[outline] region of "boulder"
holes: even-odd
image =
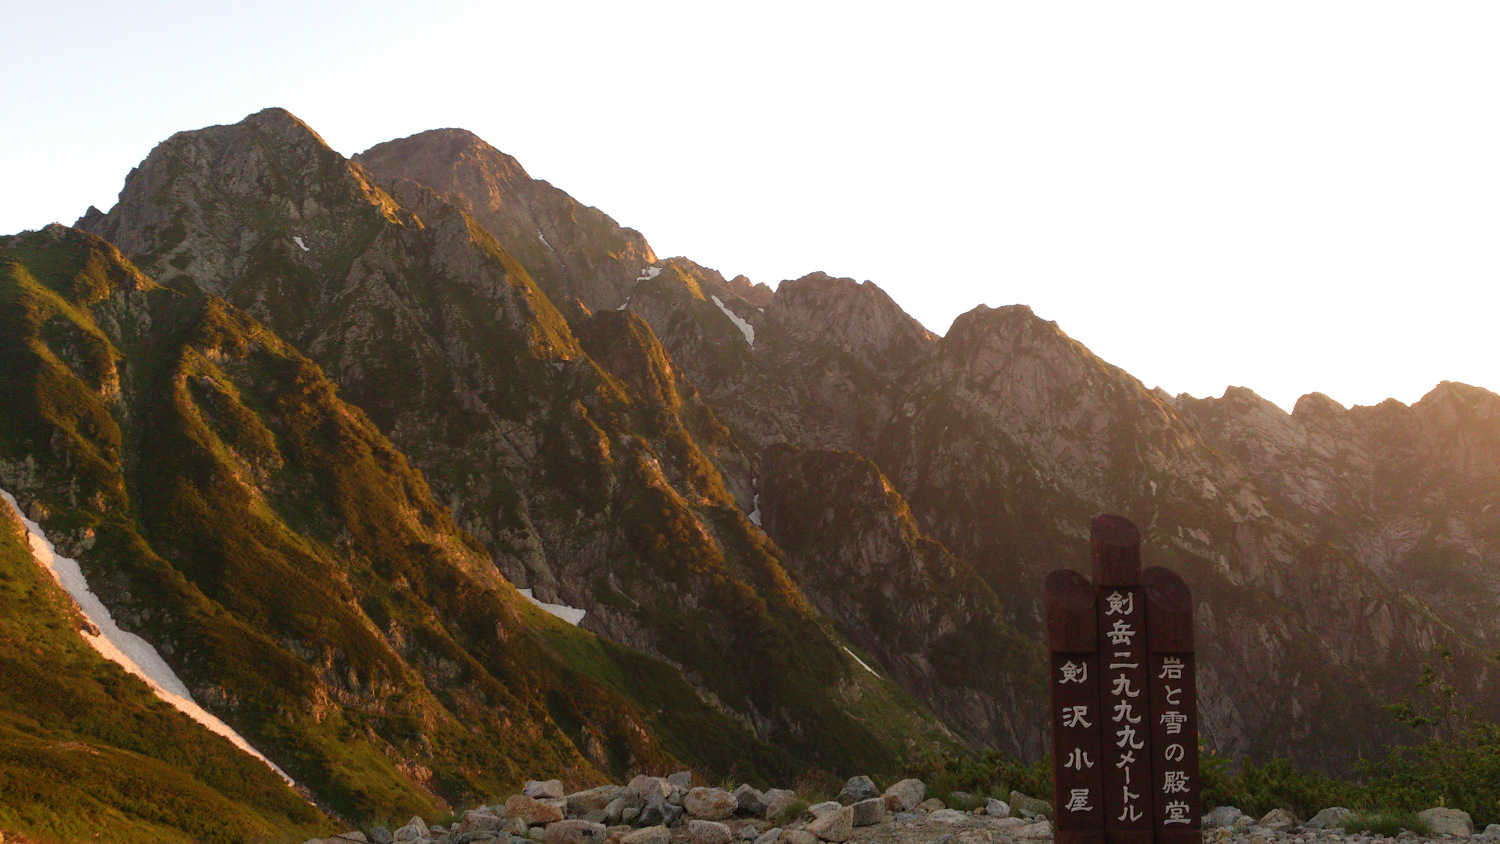
[[[617,785],[605,785],[571,794],[566,797],[566,809],[569,814],[581,816],[594,811],[604,810],[611,802],[625,794],[625,789]]]
[[[738,805],[735,795],[718,788],[697,787],[690,790],[685,797],[683,804],[689,815],[695,818],[713,821],[725,820],[732,816]]]
[[[784,831],[782,844],[818,844],[819,839],[812,833],[804,829]]]
[[[1051,805],[1045,801],[1025,795],[1018,791],[1013,790],[1010,793],[1008,802],[1012,811],[1018,813],[1023,817],[1029,819],[1041,815],[1051,816],[1053,812]]]
[[[791,805],[797,801],[796,793],[790,790],[773,788],[766,791],[763,795],[765,804],[765,818],[770,819],[777,819],[784,815]]]
[[[931,812],[925,819],[927,823],[952,824],[957,824],[966,823],[970,817],[968,813],[955,809],[942,808]]]
[[[545,781],[526,781],[523,786],[522,794],[535,799],[548,798],[563,798],[565,794],[562,781],[554,779]]]
[[[585,812],[581,815],[581,819],[591,822],[607,826],[608,824],[608,815],[607,811],[602,809]]]
[[[606,828],[603,824],[586,820],[563,820],[549,824],[545,830],[545,844],[604,844],[608,836]]]
[[[1221,828],[1233,828],[1238,820],[1245,815],[1238,808],[1231,806],[1218,806],[1207,813],[1202,820],[1202,828],[1206,830]]]
[[[764,794],[758,790],[747,784],[742,784],[732,793],[737,802],[737,809],[739,813],[755,817],[763,817],[766,813],[766,804]]]
[[[881,796],[870,777],[861,775],[849,779],[835,799],[842,805],[848,806],[860,801]]]
[[[680,771],[667,777],[669,784],[677,788],[680,788],[685,790],[689,788],[691,784],[692,774],[688,771]]]
[[[457,834],[482,831],[500,831],[506,829],[507,824],[514,824],[517,819],[507,819],[502,817],[494,810],[488,807],[467,811],[453,830]]]
[[[618,797],[609,803],[605,808],[606,819],[605,823],[608,825],[618,825],[622,822],[623,814],[629,803],[630,797],[627,795]]]
[[[505,805],[505,811],[508,816],[520,819],[529,826],[553,823],[564,819],[564,813],[561,807],[555,803],[545,802],[523,794],[510,796]]]
[[[644,804],[653,797],[659,797],[664,799],[670,796],[673,790],[672,785],[664,778],[639,775],[632,779],[626,787],[626,792],[633,798]]]
[[[936,798],[926,798],[916,807],[923,812],[931,812],[945,809],[946,805],[940,800]]]
[[[782,833],[781,828],[775,827],[761,833],[754,839],[753,844],[779,844]]]
[[[1297,825],[1298,821],[1288,810],[1281,808],[1272,810],[1260,819],[1259,825],[1275,830],[1286,829]]]
[[[807,825],[806,831],[816,836],[821,840],[839,843],[847,841],[852,835],[853,829],[853,809],[849,807],[842,807],[836,811],[830,812],[818,818]]]
[[[419,816],[414,816],[409,823],[397,829],[393,834],[393,842],[421,842],[430,841],[432,837],[431,831],[423,819]]]
[[[886,817],[886,812],[884,800],[878,796],[856,802],[850,807],[853,811],[853,826],[858,827],[871,826],[883,822]]]
[[[653,797],[641,811],[638,822],[643,826],[661,825],[669,827],[675,826],[685,811],[683,807],[658,797]]]
[[[621,823],[625,825],[634,825],[641,814],[641,809],[633,806],[628,806],[621,812]]]
[[[731,844],[733,837],[730,829],[727,825],[715,821],[698,819],[694,818],[688,822],[688,838],[691,844]]]
[[[1016,837],[1023,840],[1040,839],[1049,839],[1053,837],[1052,825],[1047,820],[1043,820],[1036,823],[1031,824],[1021,828],[1016,832]]]
[[[926,785],[919,779],[910,778],[899,781],[887,788],[883,795],[887,810],[894,812],[907,812],[916,808],[925,799]]]
[[[743,842],[752,842],[758,837],[759,831],[753,824],[745,824],[734,834],[737,840]]]
[[[620,840],[622,844],[669,844],[671,834],[666,826],[657,825],[642,828],[624,835]]]
[[[1481,835],[1484,840],[1500,840],[1500,824],[1492,823],[1487,826]]]
[[[808,808],[808,812],[816,819],[843,808],[841,804],[836,801],[825,801],[820,803],[814,804]]]
[[[368,841],[372,844],[393,844],[394,839],[390,831],[384,827],[377,826],[365,830]]]
[[[1007,818],[1011,816],[1011,808],[1006,802],[993,798],[986,798],[985,812],[988,816],[998,818]]]
[[[1468,813],[1457,809],[1441,808],[1431,808],[1418,813],[1418,818],[1427,824],[1433,835],[1454,835],[1466,837],[1473,835],[1473,825],[1471,817]]]
[[[1319,830],[1339,828],[1345,820],[1354,814],[1351,810],[1341,807],[1330,807],[1320,811],[1304,824],[1306,828]]]

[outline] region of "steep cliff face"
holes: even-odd
[[[1490,609],[1500,602],[1500,506],[1500,442],[1500,397],[1472,386],[1444,382],[1411,407],[1391,400],[1376,406],[1346,409],[1319,393],[1303,397],[1290,415],[1246,390],[1230,390],[1220,399],[1179,398],[1176,403],[1210,444],[1242,461],[1274,494],[1294,507],[1294,514],[1315,534],[1346,545],[1374,573],[1393,586],[1423,597],[1446,621],[1491,649],[1500,643],[1500,615]]]
[[[1045,729],[1046,669],[1042,647],[1007,624],[1003,606],[988,584],[940,545],[924,535],[904,500],[873,464],[853,452],[810,451],[780,444],[765,450],[759,505],[766,530],[785,551],[789,571],[813,602],[868,655],[874,670],[889,671],[975,746],[998,748],[1030,758],[1041,757],[1047,738]]]
[[[427,186],[397,178],[388,193],[356,196],[329,212],[368,221],[370,228],[289,250],[275,261],[250,261],[225,295],[312,356],[429,479],[435,493],[511,582],[536,589],[536,597],[589,610],[583,626],[679,667],[703,700],[804,761],[835,770],[885,769],[935,731],[929,715],[895,701],[896,688],[862,673],[787,579],[776,548],[743,516],[752,496],[745,458],[688,386],[678,391],[664,353],[646,325],[569,303],[567,319],[490,230]],[[206,186],[231,176],[202,161],[205,172],[186,178],[148,159],[131,179],[157,181],[128,188],[123,196],[149,195],[190,210],[220,201]],[[247,242],[258,256],[293,224],[287,215],[196,229],[178,248],[232,255]],[[277,172],[307,173],[308,143],[271,144],[258,132],[259,114],[234,127],[205,131],[263,151]],[[159,253],[149,226],[135,225],[136,207],[123,203],[90,225],[141,246],[147,258]],[[318,169],[314,176],[354,185],[366,178],[358,163]],[[275,290],[296,289],[303,296],[296,309],[277,308]],[[261,200],[267,208],[287,204],[274,196]],[[332,188],[292,190],[332,195]],[[341,256],[319,261],[320,250]]]

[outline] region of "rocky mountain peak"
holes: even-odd
[[[1305,423],[1314,419],[1333,419],[1341,417],[1348,413],[1347,408],[1327,395],[1319,392],[1314,392],[1302,396],[1295,404],[1291,414],[1294,419]]]
[[[476,219],[512,254],[555,302],[575,297],[592,311],[616,308],[624,302],[637,278],[658,260],[641,233],[621,226],[597,208],[585,206],[545,181],[533,179],[515,158],[504,153],[467,130],[450,128],[425,132],[375,146],[353,157],[387,190],[403,178],[425,186]]]
[[[284,109],[272,108],[250,115],[238,123],[176,133],[154,149],[127,177],[116,206],[104,215],[93,209],[76,223],[77,227],[110,240],[159,282],[171,283],[183,277],[206,292],[225,293],[253,267],[250,257],[286,259],[308,254],[359,227],[350,214],[367,220],[378,215],[407,226],[417,222],[374,185],[362,168],[352,166],[305,123]]]
[[[870,366],[895,366],[903,368],[926,355],[938,339],[903,310],[887,293],[870,281],[858,282],[849,278],[835,278],[819,271],[800,278],[781,282],[767,311],[767,316],[795,339],[815,338],[822,343],[831,343]]]

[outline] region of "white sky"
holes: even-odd
[[[461,125],[519,158],[528,170],[643,232],[660,256],[682,254],[725,272],[771,283],[817,270],[874,281],[935,332],[975,305],[1022,302],[1148,384],[1205,396],[1242,384],[1286,407],[1314,389],[1347,404],[1416,400],[1443,378],[1500,390],[1500,356],[1493,353],[1500,267],[1500,4],[1300,2],[820,4],[489,2],[101,2],[6,3],[0,78],[0,233],[74,220],[90,203],[108,209],[129,170],[173,131],[235,121],[268,105],[290,108],[345,154],[425,129]]]

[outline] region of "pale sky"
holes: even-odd
[[[974,305],[1024,303],[1148,385],[1204,396],[1241,384],[1289,409],[1301,393],[1320,390],[1346,405],[1417,399],[1445,378],[1500,390],[1500,356],[1493,351],[1500,290],[1500,5],[1491,3],[1269,2],[1056,2],[915,4],[458,2],[1,2],[7,31],[0,64],[0,233],[72,221],[91,204],[110,208],[129,170],[171,132],[233,121],[273,104],[291,109],[344,155],[429,128],[464,126],[520,160],[527,170],[642,232],[657,251],[772,284],[816,270],[873,281],[936,333]]]

